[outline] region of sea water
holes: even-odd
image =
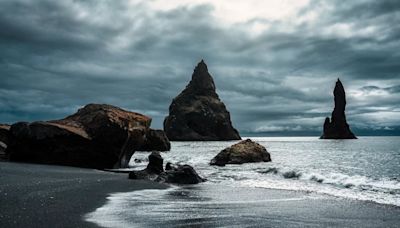
[[[272,158],[272,162],[252,163],[237,165],[228,165],[221,167],[209,165],[210,160],[223,149],[235,143],[235,141],[203,142],[172,142],[171,151],[163,153],[164,163],[168,162],[192,165],[200,175],[206,178],[207,182],[191,189],[186,187],[184,191],[176,191],[176,187],[166,190],[147,190],[128,193],[119,193],[111,195],[106,206],[99,209],[88,217],[98,221],[101,212],[116,213],[119,215],[109,216],[103,221],[103,225],[107,223],[114,224],[111,218],[121,221],[131,221],[127,218],[122,220],[123,216],[133,216],[132,212],[128,213],[107,209],[112,208],[147,207],[156,208],[165,215],[172,210],[174,214],[195,216],[193,220],[213,216],[213,212],[207,215],[207,211],[192,213],[179,213],[179,207],[188,210],[193,207],[181,207],[192,202],[206,204],[214,209],[222,204],[233,202],[237,205],[252,203],[262,203],[269,200],[294,200],[327,195],[347,199],[366,201],[370,201],[380,204],[400,206],[400,137],[361,137],[357,140],[320,140],[315,137],[249,137],[255,141],[266,147]],[[268,189],[287,190],[313,194],[276,199],[254,199],[250,196],[258,194],[246,194],[246,191],[256,191],[263,188]],[[148,152],[136,152],[131,160],[130,165],[138,170],[146,167]],[[209,195],[209,192],[214,192],[224,188],[228,186],[238,190],[237,196],[231,194],[229,199],[224,198],[225,193]],[[160,203],[169,193],[168,202]],[[151,216],[156,216],[157,212],[153,210]],[[171,199],[171,195],[182,194]],[[208,208],[202,204],[201,209]],[[240,189],[247,189],[243,193]],[[195,201],[189,200],[196,197]]]

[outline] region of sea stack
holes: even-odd
[[[208,141],[231,140],[237,140],[241,139],[239,133],[232,125],[229,113],[224,104],[219,98],[216,92],[216,88],[212,76],[209,74],[207,66],[203,60],[200,61],[194,70],[191,81],[186,87],[172,102],[169,108],[169,114],[164,121],[164,130],[170,140],[177,141]]]
[[[334,91],[334,98],[335,106],[332,115],[331,120],[328,116],[325,120],[323,128],[323,135],[319,138],[324,139],[356,139],[356,136],[352,133],[348,124],[347,123],[345,113],[346,102],[345,91],[340,79],[338,79],[335,86]]]

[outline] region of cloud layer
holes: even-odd
[[[170,1],[165,6],[158,0],[149,1],[73,0],[2,0],[0,4],[0,122],[27,121],[60,118],[75,111],[85,103],[109,103],[152,116],[154,127],[161,128],[171,100],[185,87],[197,62],[204,57],[216,82],[218,92],[230,111],[235,125],[242,133],[276,133],[319,134],[324,118],[329,115],[333,108],[332,90],[336,79],[340,77],[347,91],[348,102],[347,113],[350,124],[356,133],[369,134],[374,132],[399,133],[400,74],[400,4],[395,0],[358,0],[349,2],[305,0],[282,5],[277,1],[257,4],[251,1],[243,1],[234,6],[232,1],[218,1],[217,5],[210,1]]]

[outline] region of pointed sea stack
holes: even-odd
[[[218,97],[212,76],[208,72],[207,66],[202,59],[194,70],[191,81],[186,87],[172,102],[169,108],[169,114],[164,121],[164,130],[170,140],[177,141],[208,141],[231,140],[237,140],[241,139],[237,130],[233,127],[230,119],[230,115],[224,104]]]
[[[325,120],[323,128],[323,135],[319,138],[324,139],[357,139],[355,135],[351,131],[349,126],[347,123],[345,113],[346,102],[345,91],[343,86],[340,80],[338,78],[334,91],[334,96],[335,106],[330,120],[328,116]]]

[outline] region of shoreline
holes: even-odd
[[[206,226],[241,226],[245,224],[255,226],[291,227],[302,226],[324,227],[328,226],[335,227],[397,227],[400,223],[400,207],[394,205],[382,204],[371,201],[356,200],[312,192],[256,187],[235,187],[227,185],[209,182],[203,184],[172,187],[168,185],[142,180],[129,180],[126,173],[117,173],[98,170],[61,166],[4,162],[0,162],[0,227],[103,227],[120,227],[122,223],[129,227],[134,226],[143,227]],[[117,215],[126,215],[121,218]]]
[[[113,173],[99,170],[60,166],[35,164],[4,162],[0,162],[0,227],[99,227],[96,224],[85,221],[84,216],[105,204],[109,195],[118,192],[129,192],[137,190],[150,189],[164,189],[169,186],[153,182],[138,180],[129,180],[127,174]]]
[[[314,193],[307,193],[300,191],[242,187],[236,187],[210,183],[204,183],[193,186],[182,186],[159,191],[155,190],[146,190],[124,193],[114,193],[109,196],[105,205],[88,214],[87,219],[105,227],[198,227],[202,226],[212,227],[316,227],[398,227],[400,223],[400,208],[393,205],[385,205],[367,201],[353,200]]]

